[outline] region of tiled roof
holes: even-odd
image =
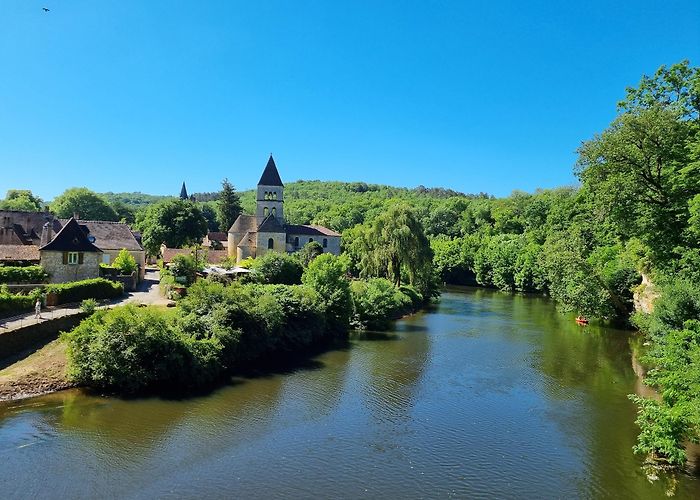
[[[265,233],[284,233],[285,231],[284,227],[280,223],[274,215],[270,214],[263,221],[258,228],[256,232]]]
[[[340,237],[340,234],[330,229],[326,228],[322,226],[314,225],[294,225],[290,224],[286,226],[286,232],[291,235],[299,234],[302,235],[319,235],[335,237]]]
[[[243,233],[257,230],[257,221],[255,216],[242,214],[238,216],[238,217],[231,227],[229,232],[239,233]]]
[[[39,246],[31,244],[29,245],[0,245],[0,261],[39,261],[40,259]]]
[[[225,250],[202,249],[197,252],[200,259],[205,254],[207,258],[207,262],[216,264],[228,257],[228,252]],[[164,248],[162,251],[164,263],[169,263],[178,255],[193,255],[194,251],[190,248]]]
[[[193,255],[192,249],[188,248],[165,248],[162,250],[163,262],[166,263],[172,262],[173,258],[178,255]]]
[[[143,249],[127,224],[118,222],[100,221],[90,221],[78,220],[79,225],[87,229],[88,235],[95,238],[94,245],[103,250],[119,250],[124,249],[132,251],[139,251]]]
[[[207,234],[208,239],[211,240],[223,242],[227,241],[228,237],[227,233],[223,232],[214,232],[212,231]]]
[[[249,247],[254,246],[255,241],[254,243],[252,236],[256,232],[247,232],[240,241],[237,246],[238,247]]]
[[[273,158],[271,154],[261,177],[257,185],[274,186],[283,186],[282,182]]]
[[[217,264],[221,262],[228,257],[228,250],[215,250],[210,249],[206,250],[207,254],[207,263]]]
[[[40,248],[40,250],[51,251],[93,252],[101,252],[101,250],[90,242],[85,232],[75,219],[71,218],[49,243]]]

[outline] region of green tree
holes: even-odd
[[[408,278],[408,282],[412,284],[416,282],[420,274],[432,266],[432,251],[421,224],[415,217],[411,209],[401,203],[390,207],[387,211],[376,218],[364,237],[365,252],[360,261],[360,266],[364,275],[390,278],[397,287],[402,283],[402,272],[405,271]]]
[[[328,253],[324,253],[311,261],[302,276],[302,283],[314,289],[322,299],[326,308],[329,328],[337,333],[344,332],[348,329],[352,305],[352,301],[349,282],[346,276],[348,264],[346,259]]]
[[[68,189],[54,199],[50,206],[52,212],[61,218],[68,218],[72,217],[76,214],[83,220],[119,221],[119,217],[114,209],[103,197],[92,191],[86,188],[80,187]]]
[[[323,247],[317,241],[313,241],[306,244],[304,246],[296,255],[303,267],[307,267],[312,260],[317,257],[323,253]]]
[[[201,243],[202,239],[207,233],[207,222],[198,206],[190,201],[177,199],[170,199],[155,204],[138,213],[137,226],[141,232],[143,245],[150,255],[158,255],[162,243],[171,248],[178,248]]]
[[[217,211],[214,205],[215,202],[206,202],[199,204],[201,211],[207,222],[208,230],[211,231],[219,231],[220,227],[217,218]]]
[[[286,254],[274,252],[269,252],[264,255],[253,259],[250,268],[255,271],[260,281],[269,284],[288,284],[286,285],[300,284],[303,270],[302,264],[296,257]]]
[[[112,264],[112,266],[120,270],[121,275],[130,275],[137,270],[137,264],[133,256],[125,249],[121,249],[117,256]]]
[[[222,189],[217,202],[217,215],[219,223],[219,227],[224,231],[228,231],[238,217],[242,212],[242,207],[240,198],[236,192],[233,185],[226,178],[222,182]]]
[[[43,201],[39,198],[33,195],[30,190],[18,190],[12,189],[7,191],[7,194],[4,200],[0,201],[0,209],[5,210],[30,211],[41,211],[43,206]]]

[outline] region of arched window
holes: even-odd
[[[327,238],[323,238],[322,244],[323,248],[327,248],[328,242]]]
[[[272,249],[274,248],[274,240],[273,238],[269,238],[267,248],[271,250]]]
[[[309,243],[313,242],[313,238],[309,238],[309,242],[308,240]]]
[[[273,200],[277,200],[277,192],[273,192],[272,194],[272,198]]]
[[[273,207],[272,210],[272,215],[276,217],[276,207]]]
[[[299,237],[295,237],[294,240],[294,246],[297,247],[299,246]]]
[[[269,209],[268,207],[264,207],[263,209],[263,213],[264,217],[267,217],[269,214]]]

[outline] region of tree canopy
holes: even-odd
[[[150,255],[158,255],[161,244],[165,243],[167,247],[178,248],[201,243],[202,239],[207,233],[207,222],[201,211],[196,204],[187,200],[172,199],[163,201],[149,207],[137,215],[137,226],[141,232],[143,245]]]
[[[118,221],[119,217],[113,207],[108,203],[106,199],[94,192],[84,187],[69,188],[53,200],[50,205],[50,210],[57,216],[61,218],[70,218],[77,214],[81,220],[89,220]]]
[[[217,215],[219,226],[222,231],[228,231],[238,217],[242,212],[242,208],[240,198],[236,192],[233,185],[226,178],[222,182],[222,189],[218,197],[217,204]]]
[[[39,197],[34,196],[30,190],[22,190],[12,189],[7,191],[5,199],[0,201],[0,209],[3,210],[30,211],[41,211],[43,207],[43,202]]]

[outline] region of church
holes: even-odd
[[[284,217],[284,186],[271,154],[257,186],[256,207],[255,215],[240,215],[228,231],[228,257],[235,257],[237,262],[250,257],[258,257],[270,252],[296,252],[312,241],[319,243],[324,251],[339,256],[341,235],[333,230],[317,225],[304,225],[286,224]]]

